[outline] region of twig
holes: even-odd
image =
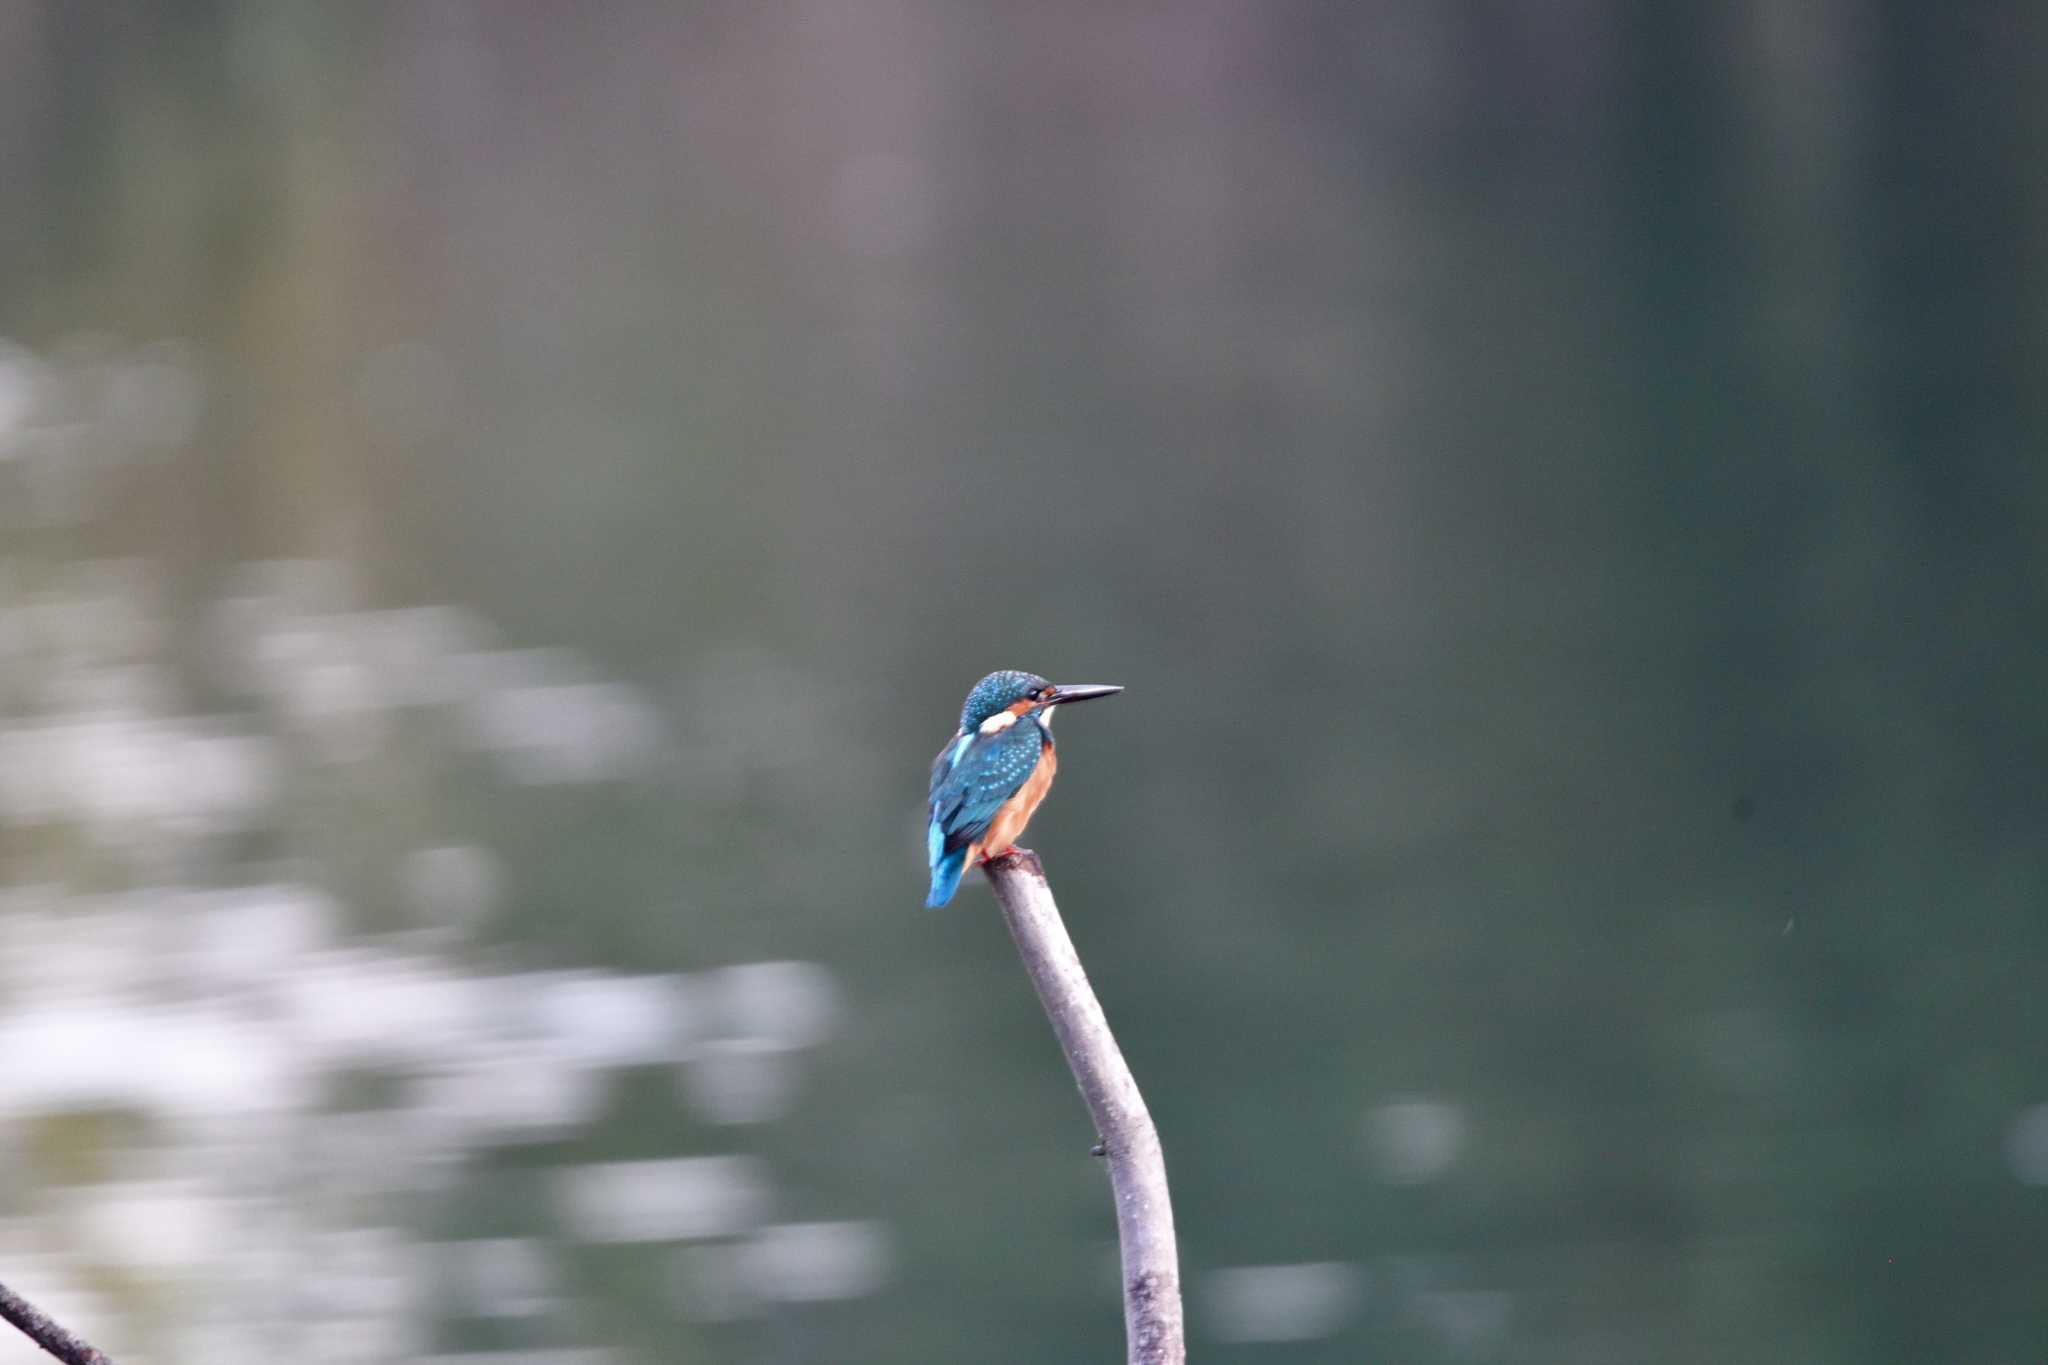
[[[109,1357],[60,1326],[5,1285],[0,1285],[0,1316],[29,1337],[50,1354],[70,1365],[113,1365]]]
[[[1185,1349],[1176,1241],[1162,1150],[1149,1111],[1120,1051],[1063,924],[1037,854],[1017,848],[985,866],[1010,931],[1096,1125],[1100,1151],[1109,1168],[1119,1228],[1129,1365],[1183,1365]]]

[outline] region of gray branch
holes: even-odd
[[[109,1357],[60,1326],[4,1285],[0,1285],[0,1316],[36,1342],[41,1348],[68,1365],[113,1365]]]
[[[1185,1353],[1177,1248],[1162,1150],[1153,1121],[1093,992],[1058,911],[1037,854],[1018,848],[985,866],[1010,931],[1090,1111],[1109,1169],[1119,1228],[1129,1365],[1183,1365]]]

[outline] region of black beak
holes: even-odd
[[[1056,684],[1048,704],[1063,704],[1112,696],[1124,690],[1121,685],[1098,685]]]

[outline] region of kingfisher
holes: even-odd
[[[970,690],[963,705],[959,727],[936,757],[930,777],[927,840],[931,880],[926,906],[936,908],[948,903],[968,867],[1008,853],[1051,787],[1057,765],[1052,730],[1053,711],[1060,705],[1110,696],[1124,689],[1115,685],[1056,684],[1030,672],[1007,670],[989,673]]]

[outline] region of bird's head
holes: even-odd
[[[1044,712],[1049,720],[1050,707],[1113,695],[1123,690],[1119,685],[1055,684],[1036,674],[1015,670],[990,673],[974,686],[966,698],[961,717],[961,730],[993,733],[1024,716]]]

